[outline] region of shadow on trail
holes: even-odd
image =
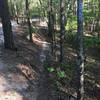
[[[33,43],[31,43],[24,37],[24,33],[23,29],[20,28],[20,29],[16,27],[17,28],[12,31],[16,33],[14,33],[15,43],[18,49],[15,51],[5,50],[3,47],[3,42],[0,48],[0,90],[0,97],[2,98],[6,98],[8,95],[8,100],[12,100],[15,98],[17,98],[19,100],[49,100],[46,98],[50,98],[50,85],[48,81],[48,77],[44,70],[43,61],[45,60],[48,53],[46,48],[46,44],[45,39],[39,37],[39,35],[34,37],[33,35]],[[1,34],[2,36],[4,35],[2,34]],[[53,100],[51,98],[50,100]],[[20,30],[15,30],[18,29]],[[46,52],[46,56],[45,54]]]

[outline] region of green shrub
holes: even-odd
[[[74,32],[67,32],[65,36],[67,42],[69,43],[73,43],[75,39],[76,35],[76,33]]]
[[[84,37],[84,44],[85,48],[92,48],[93,47],[100,48],[100,39],[99,39],[96,37]]]
[[[57,74],[58,78],[65,78],[66,76],[65,72],[63,71],[57,71]]]

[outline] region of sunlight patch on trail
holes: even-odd
[[[1,45],[4,41],[3,31],[2,28],[2,24],[0,22],[0,43]]]
[[[2,27],[2,24],[0,22],[0,27]]]
[[[43,49],[44,50],[48,48],[48,45],[50,45],[50,43],[45,41],[45,40],[36,34],[33,34],[32,37],[33,43],[35,43],[37,45],[42,47]],[[29,34],[26,38],[29,40]]]
[[[0,74],[0,100],[23,100],[23,96],[22,96],[15,90],[11,88],[14,87],[15,89],[15,83],[13,87],[12,84],[8,83],[5,77],[3,77],[5,76]],[[16,87],[18,87],[17,85]]]
[[[16,27],[19,26],[16,22],[17,21],[11,21],[12,26]]]
[[[15,91],[7,91],[9,92],[0,93],[0,100],[24,100],[23,97],[24,96],[22,96],[18,93]]]

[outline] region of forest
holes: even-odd
[[[0,100],[100,100],[100,53],[99,55],[100,47],[100,0],[0,0]]]

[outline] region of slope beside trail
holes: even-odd
[[[46,59],[46,57],[49,53],[50,47],[50,43],[46,42],[44,38],[38,34],[34,34],[33,37],[33,43],[30,43],[28,39],[24,35],[26,27],[23,27],[23,28],[19,25],[15,24],[17,23],[13,21],[12,23],[12,27],[14,36],[15,43],[17,47],[17,51],[12,51],[4,49],[3,43],[4,43],[2,28],[2,26],[0,23],[0,100],[49,100],[48,97],[51,100],[50,85],[48,81],[48,78],[45,72],[45,70],[43,64]]]

